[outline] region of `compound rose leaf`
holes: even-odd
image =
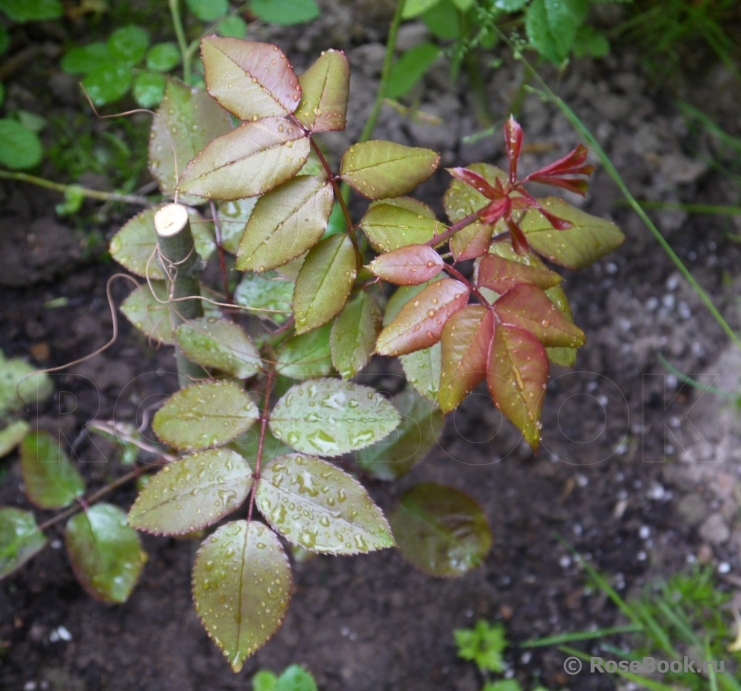
[[[246,41],[231,37],[223,38],[212,35],[204,38],[200,44],[208,92],[221,106],[244,121],[276,116],[285,116],[295,111],[301,98],[301,88],[286,56],[277,46],[265,43]]]
[[[372,388],[333,379],[316,379],[292,387],[278,402],[271,413],[270,428],[275,437],[287,444],[297,451],[311,455],[336,456],[371,445],[389,435],[399,425],[399,415],[391,404]]]
[[[34,516],[31,512],[9,507],[2,507],[0,511],[0,579],[4,578],[18,570],[29,560],[43,549],[47,543],[46,537],[39,529]]]
[[[517,327],[502,324],[496,327],[488,363],[487,382],[493,399],[502,412],[523,434],[525,439],[533,450],[537,450],[540,440],[540,416],[548,378],[549,367],[548,360],[544,347],[536,337],[528,331]]]
[[[197,450],[226,443],[246,431],[259,417],[258,409],[246,392],[236,384],[224,381],[210,381],[196,384],[180,390],[174,394],[156,414],[153,421],[153,430],[162,441],[179,450]]]
[[[423,244],[431,240],[436,235],[445,231],[446,226],[435,218],[434,213],[424,213],[424,207],[418,209],[416,205],[392,203],[400,200],[384,200],[372,203],[360,223],[360,227],[368,238],[373,249],[379,252],[390,252],[409,245]]]
[[[429,246],[420,244],[406,246],[379,256],[368,265],[369,269],[377,276],[389,282],[399,285],[416,285],[428,281],[443,270],[445,263],[437,252]]]
[[[424,572],[437,577],[459,577],[482,564],[491,547],[492,536],[488,521],[480,505],[468,496],[453,488],[431,483],[416,485],[403,495],[399,504],[390,515],[392,530],[402,554],[412,565]]]
[[[375,349],[379,354],[397,356],[429,347],[439,340],[444,324],[451,315],[466,305],[469,294],[468,288],[462,283],[453,279],[445,278],[426,287],[404,306],[396,317],[380,334]]]
[[[444,327],[441,338],[442,354],[442,367],[438,398],[442,411],[447,413],[455,409],[470,391],[486,377],[487,364],[494,326],[494,318],[490,310],[480,305],[470,305],[453,314]]]
[[[288,559],[275,533],[262,523],[239,520],[224,525],[203,542],[198,552],[193,569],[192,588],[196,611],[214,643],[220,648],[234,671],[239,673],[245,660],[269,640],[282,624],[290,602],[292,587],[291,571]]]
[[[317,60],[299,79],[303,93],[301,101],[295,115],[304,127],[313,132],[339,131],[345,129],[350,79],[350,66],[343,51],[327,50]]]
[[[394,541],[388,524],[382,512],[358,481],[328,462],[299,454],[291,454],[274,459],[264,468],[257,488],[256,499],[257,506],[273,528],[292,544],[313,552],[340,555],[350,555],[369,552],[394,546]],[[297,512],[301,514],[301,522],[291,518]]]
[[[159,535],[177,535],[191,533],[211,525],[238,508],[244,502],[253,483],[252,469],[243,458],[232,450],[222,448],[208,450],[187,456],[166,466],[150,479],[139,495],[128,516],[128,523],[135,529]]]
[[[582,330],[568,320],[541,289],[534,285],[522,283],[511,288],[494,303],[494,308],[502,323],[517,326],[528,331],[537,337],[546,347],[579,347],[585,344],[585,336]]]
[[[537,264],[509,259],[497,254],[489,253],[482,257],[477,274],[477,285],[488,288],[498,293],[503,293],[520,284],[531,284],[543,290],[554,287],[560,283],[562,279],[560,275],[547,269],[538,259]],[[495,246],[506,245],[513,252],[511,242],[496,242]],[[517,255],[527,260],[529,256],[537,259],[531,252],[529,255]]]
[[[341,164],[341,178],[360,193],[372,199],[381,199],[385,197],[394,197],[406,194],[431,176],[439,165],[440,155],[429,149],[410,147],[387,141],[375,140],[356,144],[350,147],[344,155]]]
[[[310,141],[301,128],[284,117],[269,117],[253,122],[247,122],[230,132],[211,141],[191,161],[185,169],[178,183],[178,190],[182,193],[191,194],[210,199],[216,198],[222,201],[238,200],[263,194],[294,176],[306,162],[310,148]]]
[[[264,271],[281,266],[296,258],[318,243],[327,227],[334,199],[331,184],[324,179],[314,176],[301,176],[284,183],[261,197],[257,203],[245,227],[239,246],[236,267],[242,271]]]
[[[348,302],[333,324],[330,341],[333,365],[344,379],[349,379],[357,374],[368,362],[373,354],[377,337],[381,330],[382,314],[374,298],[365,291],[361,291],[355,297]]]

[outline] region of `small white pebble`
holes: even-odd
[[[693,342],[691,346],[691,351],[693,355],[697,357],[701,357],[705,355],[706,351],[704,347],[698,342]]]
[[[653,311],[657,309],[659,305],[659,300],[655,296],[651,296],[646,302],[646,309],[649,311]]]
[[[610,262],[605,266],[605,270],[607,274],[613,275],[617,273],[618,271],[618,266],[614,262]]]
[[[37,685],[35,681],[30,681],[25,683],[23,687],[23,691],[36,691],[37,687]]]
[[[678,313],[680,317],[685,320],[689,319],[692,315],[691,309],[687,303],[681,300],[678,306]]]
[[[579,487],[583,488],[588,486],[589,484],[589,480],[585,475],[581,474],[577,474],[576,477],[576,482]]]
[[[669,424],[672,428],[676,428],[680,427],[681,423],[681,421],[679,417],[675,416],[671,416],[669,420]]]
[[[693,554],[688,554],[686,557],[686,562],[689,564],[693,564],[697,562],[697,557]]]
[[[604,407],[606,407],[607,406],[609,402],[609,398],[607,396],[601,395],[597,399],[600,404]]]
[[[672,274],[666,282],[666,286],[667,290],[672,291],[676,290],[679,285],[680,279],[679,274]]]
[[[645,551],[639,551],[637,555],[637,559],[640,561],[644,561],[647,559],[647,555]]]
[[[572,561],[570,556],[566,555],[564,555],[559,559],[559,563],[562,568],[566,569],[571,565]]]
[[[721,574],[726,574],[730,572],[731,568],[730,564],[726,562],[721,562],[718,566],[718,572]]]
[[[62,541],[59,539],[55,539],[51,541],[50,546],[54,549],[60,549],[63,545]]]
[[[672,374],[668,374],[665,379],[666,387],[669,389],[673,389],[677,387],[679,382],[676,376]]]
[[[645,525],[643,525],[639,530],[639,537],[644,540],[648,539],[651,533],[651,531],[649,527]]]
[[[473,611],[472,609],[468,609],[467,611],[466,609],[465,616],[469,619],[473,617]]]
[[[670,310],[674,308],[676,300],[674,295],[668,294],[663,296],[662,301],[663,306],[667,309]]]
[[[674,453],[675,449],[673,445],[669,444],[665,446],[664,450],[666,454],[670,455]]]
[[[583,529],[581,525],[582,524],[575,524],[572,529],[574,534],[580,537],[583,533]]]
[[[632,323],[630,320],[626,319],[622,318],[624,319],[620,319],[619,324],[620,329],[625,332],[629,332],[632,328]]]
[[[587,392],[593,392],[597,389],[599,385],[598,382],[594,381],[590,381],[589,383],[588,381],[586,388]]]
[[[653,482],[647,493],[647,497],[651,499],[658,500],[668,498],[668,494],[664,487],[660,483]]]
[[[521,660],[522,664],[528,664],[532,658],[532,654],[530,651],[526,651],[521,655]]]

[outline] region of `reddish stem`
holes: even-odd
[[[264,442],[270,415],[269,407],[270,403],[270,398],[275,380],[272,370],[267,373],[267,381],[264,400],[260,417],[261,426],[256,459],[256,465],[254,475],[254,483],[250,499],[247,521],[251,523],[256,494],[260,480]]]
[[[449,274],[462,283],[477,297],[482,304],[490,310],[493,310],[492,306],[488,301],[478,290],[465,276],[452,266],[447,263],[444,268]]]
[[[215,232],[215,238],[218,252],[220,268],[222,277],[224,292],[226,298],[225,302],[232,303],[232,296],[229,288],[228,273],[226,264],[225,251],[223,247],[220,222],[214,202],[210,200],[210,206]]]
[[[444,232],[435,236],[425,244],[433,248],[447,241],[458,232],[464,228],[478,220],[486,208],[487,207],[481,207],[483,208],[466,217],[457,223],[452,225]]]

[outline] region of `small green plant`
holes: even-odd
[[[261,670],[256,673],[252,680],[252,685],[253,691],[317,691],[317,684],[312,674],[302,666],[296,665],[291,665],[279,676],[269,671]]]
[[[485,682],[482,691],[522,691],[520,683],[513,679],[502,679],[493,681],[490,673],[501,674],[505,672],[503,653],[509,645],[503,624],[499,623],[492,625],[484,620],[479,620],[473,629],[459,629],[454,631],[454,635],[458,657],[464,660],[475,662]],[[545,691],[539,686],[532,691]]]
[[[93,595],[116,603],[127,599],[144,563],[135,529],[159,535],[190,535],[214,527],[200,547],[193,570],[193,597],[200,619],[235,671],[279,629],[291,599],[291,567],[280,538],[311,553],[349,555],[397,546],[413,565],[435,576],[458,577],[483,562],[492,540],[482,507],[459,490],[431,483],[416,485],[402,495],[387,519],[359,481],[329,460],[355,455],[354,472],[389,481],[406,473],[439,440],[444,415],[453,412],[474,387],[486,380],[495,404],[535,450],[539,446],[541,410],[551,361],[571,365],[585,337],[573,320],[559,275],[540,258],[574,270],[588,265],[623,243],[621,230],[554,197],[537,200],[527,187],[537,182],[584,195],[592,169],[582,146],[550,165],[523,176],[518,168],[524,133],[513,118],[504,125],[508,172],[484,162],[450,170],[453,179],[443,201],[450,224],[440,221],[427,205],[406,195],[437,170],[439,154],[378,139],[351,145],[334,172],[316,136],[345,128],[350,66],[341,51],[327,51],[299,78],[278,46],[212,35],[200,43],[207,93],[170,79],[152,126],[148,165],[163,195],[176,201],[147,209],[130,220],[109,243],[112,257],[143,280],[121,306],[126,317],[151,340],[175,347],[181,388],[155,414],[151,428],[167,449],[143,443],[114,422],[97,426],[158,454],[164,467],[144,485],[126,520],[117,507],[96,503],[112,484],[83,499],[84,482],[56,442],[40,431],[23,443],[21,466],[28,499],[39,507],[65,509],[38,529],[30,512],[22,512],[27,539],[11,542],[7,575],[44,545],[42,530],[66,519],[66,544],[77,578]],[[411,385],[391,400],[357,380],[373,354],[398,357]],[[340,189],[341,181],[372,201],[360,221],[355,223]],[[200,284],[201,261],[216,253],[223,272],[219,288]],[[326,232],[335,202],[345,218],[344,232]],[[113,485],[137,478],[149,467],[139,464]],[[462,262],[474,260],[472,273]]]
[[[712,567],[696,567],[688,573],[675,574],[667,580],[648,584],[641,595],[629,601],[624,600],[610,584],[607,578],[598,572],[586,561],[577,555],[593,586],[603,592],[617,607],[630,624],[609,629],[569,633],[521,643],[520,647],[528,649],[556,645],[567,655],[589,662],[591,656],[569,644],[579,641],[597,642],[604,659],[621,663],[613,673],[626,680],[655,691],[672,691],[677,688],[704,691],[709,688],[714,690],[737,691],[741,689],[737,674],[741,639],[741,621],[736,611],[734,632],[729,623],[732,618],[730,605],[731,595],[719,589]],[[657,670],[660,681],[630,670],[630,663],[640,663],[648,657],[666,662],[666,670]],[[605,640],[620,634],[623,644],[617,646]],[[695,664],[693,669],[688,669],[687,660]],[[712,662],[707,668],[699,662]]]
[[[388,85],[387,96],[392,99],[404,96],[424,75],[441,54],[446,53],[452,58],[452,82],[463,64],[467,67],[472,89],[482,80],[479,62],[472,52],[493,48],[498,41],[498,26],[517,27],[523,23],[527,40],[524,44],[552,63],[561,64],[571,55],[602,57],[608,53],[610,47],[606,36],[586,23],[590,0],[406,0],[399,20],[421,19],[440,43],[424,42],[405,52],[394,65]]]

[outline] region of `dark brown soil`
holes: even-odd
[[[295,594],[286,622],[275,638],[235,676],[202,629],[190,603],[190,570],[198,542],[143,537],[149,559],[138,587],[126,606],[105,605],[88,598],[74,580],[55,528],[52,545],[0,588],[0,689],[69,691],[242,691],[257,668],[280,670],[292,663],[305,664],[316,675],[321,691],[478,690],[482,685],[473,665],[456,659],[452,631],[482,619],[505,621],[513,645],[506,656],[509,668],[528,688],[537,677],[550,689],[613,689],[607,675],[565,676],[562,653],[550,648],[527,653],[515,645],[525,639],[615,624],[619,615],[603,594],[588,588],[563,539],[605,572],[624,596],[650,576],[677,572],[702,544],[694,528],[677,516],[677,500],[692,488],[674,486],[672,467],[680,454],[664,434],[673,417],[683,422],[697,395],[666,376],[656,357],[659,351],[686,373],[709,371],[727,347],[727,339],[635,217],[617,204],[618,193],[602,170],[596,176],[586,209],[615,218],[628,235],[624,248],[583,273],[566,277],[578,322],[590,337],[573,372],[555,371],[544,413],[544,447],[536,459],[492,408],[484,389],[471,396],[449,421],[439,447],[405,479],[390,488],[394,496],[415,482],[432,480],[458,487],[482,503],[494,533],[494,545],[483,567],[458,580],[435,580],[413,570],[395,550],[352,559],[321,557],[295,566]],[[0,239],[0,346],[7,356],[50,356],[40,366],[61,365],[96,349],[109,339],[112,326],[105,294],[105,281],[117,268],[83,251],[87,232],[49,214],[57,196],[21,185],[2,185]],[[644,80],[636,56],[621,53],[604,62],[578,62],[565,74],[560,92],[598,135],[638,198],[731,204],[739,191],[706,167],[696,165],[697,152],[720,156],[710,140],[690,132],[664,92]],[[174,361],[168,349],[155,352],[125,323],[118,342],[101,356],[55,378],[59,395],[39,411],[38,424],[64,432],[93,488],[125,472],[119,464],[107,461],[80,429],[94,417],[133,421],[139,411],[174,389]],[[442,149],[444,164],[498,160],[501,153],[498,135],[471,146],[460,139],[478,129],[465,88],[449,89],[442,66],[420,89],[421,109],[444,118],[442,126],[412,124],[391,110],[385,111],[376,136]],[[661,228],[735,326],[739,326],[738,308],[726,298],[737,294],[741,247],[727,238],[722,222],[663,211],[657,215]],[[530,142],[560,153],[578,141],[561,116],[532,97],[525,101],[521,120]],[[356,134],[371,96],[379,62],[372,24],[349,50],[357,99],[350,135]],[[276,36],[305,65],[337,32],[329,18],[316,28]],[[501,118],[521,76],[515,63],[495,73],[489,89],[495,114]],[[3,460],[0,504],[25,506],[16,456]],[[709,556],[740,571],[738,547],[733,540],[715,545]],[[437,207],[447,176],[441,172],[420,194]],[[734,106],[734,99],[724,96],[703,104],[721,115]],[[112,501],[127,507],[135,497],[133,487],[114,493]],[[387,492],[372,490],[382,507],[391,506]],[[121,281],[113,291],[119,301],[130,289]],[[66,307],[47,308],[50,299],[68,298]],[[347,140],[340,134],[329,145],[337,153]],[[110,238],[114,223],[96,230]],[[686,96],[705,96],[701,90],[688,88]],[[72,638],[59,640],[59,626]],[[394,380],[377,377],[380,387]],[[43,90],[42,82],[23,88]]]

